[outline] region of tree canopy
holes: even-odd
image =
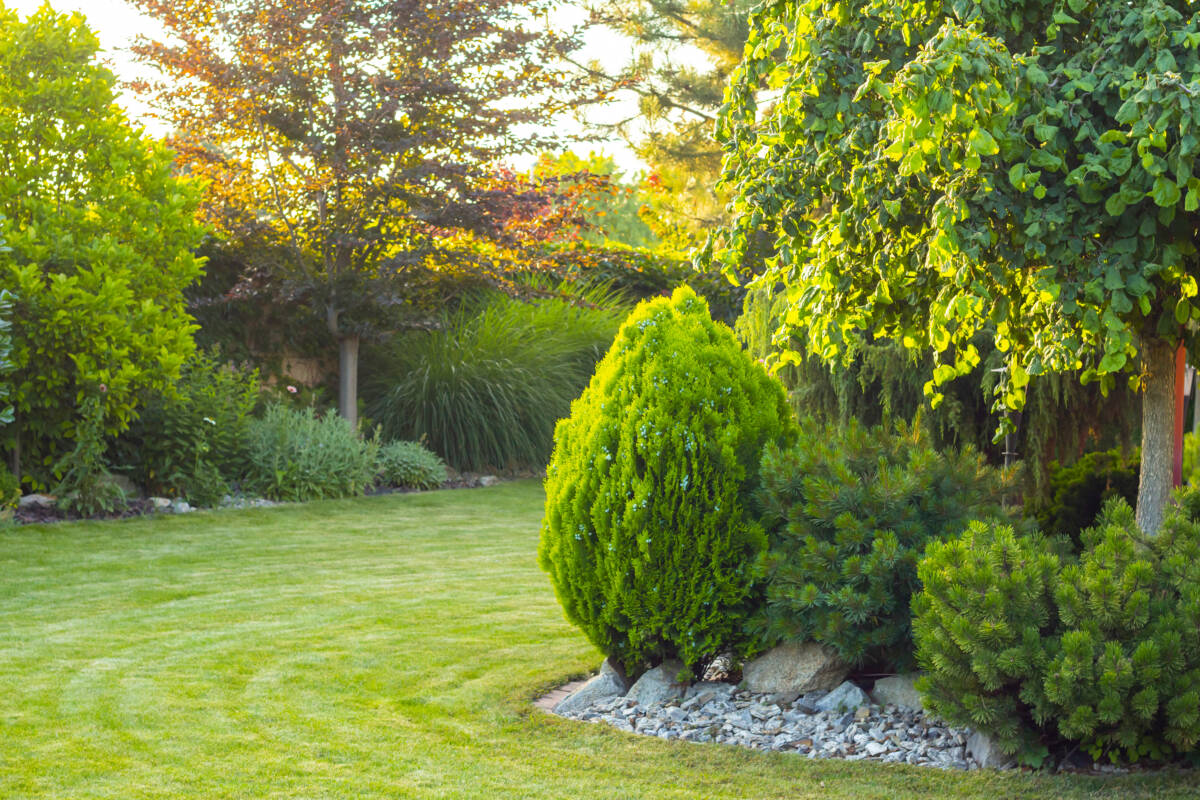
[[[64,446],[74,438],[84,404],[100,417],[91,422],[114,434],[129,425],[142,392],[170,385],[192,348],[193,324],[184,307],[183,290],[201,275],[201,261],[191,254],[202,232],[194,217],[198,187],[174,173],[172,152],[145,139],[114,104],[114,75],[97,62],[98,41],[79,15],[59,15],[46,6],[23,21],[0,5],[0,240],[7,240],[7,252],[0,252],[0,295],[13,291],[11,397],[16,420],[3,428],[1,442],[19,476],[45,483]]]
[[[812,352],[829,361],[844,356],[866,331],[940,354],[927,391],[972,369],[980,358],[971,338],[987,330],[1007,357],[996,399],[1001,407],[1020,408],[1030,376],[1072,370],[1109,385],[1122,371],[1143,388],[1143,463],[1138,518],[1144,530],[1156,531],[1168,494],[1174,346],[1195,343],[1192,321],[1200,316],[1195,241],[1200,184],[1191,167],[1200,147],[1200,19],[1185,0],[1065,0],[791,0],[767,3],[753,17],[744,62],[736,74],[717,130],[728,154],[724,179],[735,195],[736,219],[717,246],[730,262],[754,245],[754,232],[766,223],[778,231],[777,254],[762,283],[786,282],[789,307],[781,337],[800,330]]]
[[[402,275],[432,257],[453,258],[453,249],[438,232],[487,225],[474,184],[499,157],[542,149],[548,142],[529,128],[571,95],[571,82],[552,66],[576,42],[543,26],[549,1],[481,0],[467,4],[381,0],[275,0],[252,4],[231,0],[199,4],[185,0],[133,0],[135,6],[159,20],[166,35],[162,41],[143,41],[135,51],[162,71],[162,80],[144,85],[174,124],[188,170],[212,180],[205,211],[222,230],[244,236],[250,231],[281,244],[288,255],[283,277],[322,318],[340,348],[342,414],[354,418],[358,340],[384,312],[402,301]]]

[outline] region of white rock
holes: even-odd
[[[187,501],[181,498],[177,498],[169,504],[173,513],[188,513],[195,510]]]
[[[822,711],[838,712],[856,709],[869,703],[870,699],[860,688],[850,681],[845,681],[816,703],[817,708]]]
[[[496,485],[500,482],[496,476],[490,475],[485,475],[478,478],[478,485],[481,487],[488,487]]]
[[[921,696],[913,684],[920,674],[910,673],[882,678],[876,682],[871,693],[871,699],[877,704],[883,706],[890,704],[902,709],[917,711],[924,710]]]
[[[966,751],[978,762],[981,767],[1001,769],[1013,765],[1013,759],[1002,752],[994,739],[982,732],[975,731],[967,738]]]
[[[30,494],[21,497],[18,502],[18,508],[41,507],[54,507],[57,501],[56,497],[44,494]]]
[[[742,667],[744,682],[749,691],[759,693],[806,693],[811,691],[831,689],[842,682],[850,669],[841,661],[834,652],[819,644],[809,643],[786,643],[778,646]]]
[[[684,684],[677,682],[676,677],[684,668],[681,662],[671,660],[644,673],[634,684],[626,694],[627,699],[635,700],[639,705],[646,706],[675,698],[682,697],[686,689]]]
[[[628,682],[624,675],[623,671],[606,659],[601,666],[599,674],[593,677],[582,686],[560,701],[554,708],[554,713],[565,715],[576,713],[607,698],[623,695],[629,688]]]
[[[172,501],[170,499],[161,497],[151,497],[149,499],[155,510],[161,511],[165,511],[170,509],[172,505]]]

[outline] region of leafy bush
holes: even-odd
[[[766,604],[753,623],[767,645],[783,640],[817,641],[835,650],[847,663],[905,669],[912,660],[910,598],[918,586],[916,564],[927,543],[958,534],[970,519],[999,513],[1003,484],[999,471],[986,465],[975,450],[935,452],[918,430],[866,428],[852,421],[840,430],[806,421],[795,446],[784,450],[768,445],[762,462],[763,487],[757,496],[771,543],[760,566],[767,580]]]
[[[187,497],[193,505],[214,506],[228,490],[228,483],[239,478],[245,462],[244,441],[248,424],[259,394],[257,371],[244,371],[222,363],[213,355],[197,353],[184,366],[179,379],[168,391],[155,393],[147,399],[138,419],[113,445],[114,457],[131,478],[155,495]]]
[[[81,402],[79,412],[80,420],[73,433],[74,448],[60,459],[52,471],[61,477],[53,489],[59,508],[86,517],[112,512],[126,501],[123,491],[115,482],[105,459],[104,405],[99,397],[89,395]]]
[[[457,469],[474,471],[512,466],[542,468],[550,457],[555,422],[568,414],[571,401],[582,391],[606,346],[610,344],[621,319],[611,296],[596,290],[580,300],[553,299],[525,302],[504,296],[493,296],[479,311],[461,311],[446,318],[440,330],[410,332],[367,357],[364,371],[377,376],[366,388],[368,415],[380,424],[386,438],[424,441]]]
[[[1005,751],[1029,755],[1061,741],[1080,743],[1094,758],[1137,760],[1193,752],[1200,739],[1200,499],[1194,489],[1169,511],[1157,537],[1145,537],[1137,528],[1132,510],[1121,497],[1108,500],[1095,527],[1083,533],[1084,550],[1077,564],[1052,554],[1044,541],[1032,536],[1014,537],[1004,529],[989,536],[974,528],[962,541],[931,548],[919,571],[926,588],[914,603],[918,658],[927,671],[924,689],[934,711],[951,722],[970,725],[995,735]]]
[[[640,304],[622,327],[587,388],[555,431],[555,450],[545,479],[547,498],[538,561],[549,574],[566,615],[600,649],[636,673],[647,664],[678,656],[689,667],[726,648],[747,649],[744,622],[756,604],[752,564],[767,543],[764,532],[748,511],[749,494],[757,487],[761,448],[767,443],[791,439],[794,433],[783,389],[741,350],[728,327],[712,322],[706,302],[684,287],[671,296]]]
[[[402,441],[394,441],[380,447],[378,457],[378,470],[381,482],[386,485],[408,488],[423,489],[435,489],[447,480],[447,471],[443,461],[418,442]]]
[[[21,496],[21,488],[18,480],[7,467],[0,466],[0,513],[17,507]]]
[[[1108,451],[1088,453],[1070,465],[1060,466],[1056,463],[1051,464],[1047,499],[1034,499],[1026,503],[1025,515],[1036,519],[1039,529],[1049,534],[1069,537],[1079,546],[1082,531],[1093,524],[1106,500],[1115,496],[1123,497],[1129,504],[1136,503],[1141,457],[1136,453],[1127,457],[1118,449]]]
[[[10,403],[11,389],[10,383],[7,377],[15,368],[11,356],[12,351],[11,316],[13,295],[5,289],[0,289],[0,427],[12,422],[14,417],[13,408]],[[6,251],[3,238],[0,236],[0,254]]]
[[[246,489],[274,500],[301,501],[359,495],[375,481],[378,445],[374,440],[362,440],[346,420],[333,414],[318,417],[311,408],[296,410],[276,404],[267,408],[262,418],[251,420],[247,426],[245,441],[247,464],[245,478]]]

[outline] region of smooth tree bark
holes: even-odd
[[[1173,486],[1172,475],[1172,464],[1174,449],[1175,383],[1175,347],[1161,340],[1151,340],[1143,344],[1143,416],[1140,475],[1136,512],[1136,518],[1139,528],[1148,535],[1156,535],[1164,519]]]

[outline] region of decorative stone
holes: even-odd
[[[916,711],[924,710],[921,696],[913,684],[920,674],[910,673],[882,678],[876,682],[871,694],[872,700],[879,705],[893,705],[900,709]]]
[[[828,690],[838,685],[848,673],[849,669],[834,652],[819,644],[809,643],[784,643],[743,666],[744,683],[749,691],[759,693],[805,693],[816,690]]]
[[[599,673],[578,689],[559,702],[554,709],[554,714],[567,715],[579,712],[608,698],[624,695],[629,688],[629,684],[622,670],[608,659],[602,663]]]
[[[682,663],[671,660],[644,673],[626,693],[626,698],[635,701],[640,705],[647,706],[683,696],[687,686],[676,681],[676,677],[684,668]]]
[[[975,731],[968,737],[966,745],[966,752],[970,754],[981,767],[1001,769],[1012,765],[1013,759],[1001,751],[995,741],[989,736],[983,732]]]
[[[488,487],[496,485],[500,482],[498,477],[491,475],[483,475],[478,478],[478,485],[481,487]]]
[[[18,508],[43,507],[54,507],[57,501],[56,497],[50,495],[40,494],[31,494],[23,496],[18,500]]]
[[[869,704],[870,698],[860,688],[850,681],[845,681],[816,703],[817,708],[822,711],[838,712],[853,709]]]
[[[120,473],[111,473],[108,478],[109,481],[120,489],[126,498],[137,498],[141,496],[141,492],[132,479],[125,475]]]
[[[187,501],[181,498],[178,498],[170,503],[170,508],[173,513],[188,513],[195,510]]]
[[[170,510],[172,504],[170,499],[161,497],[152,497],[148,499],[156,511],[165,511]]]

